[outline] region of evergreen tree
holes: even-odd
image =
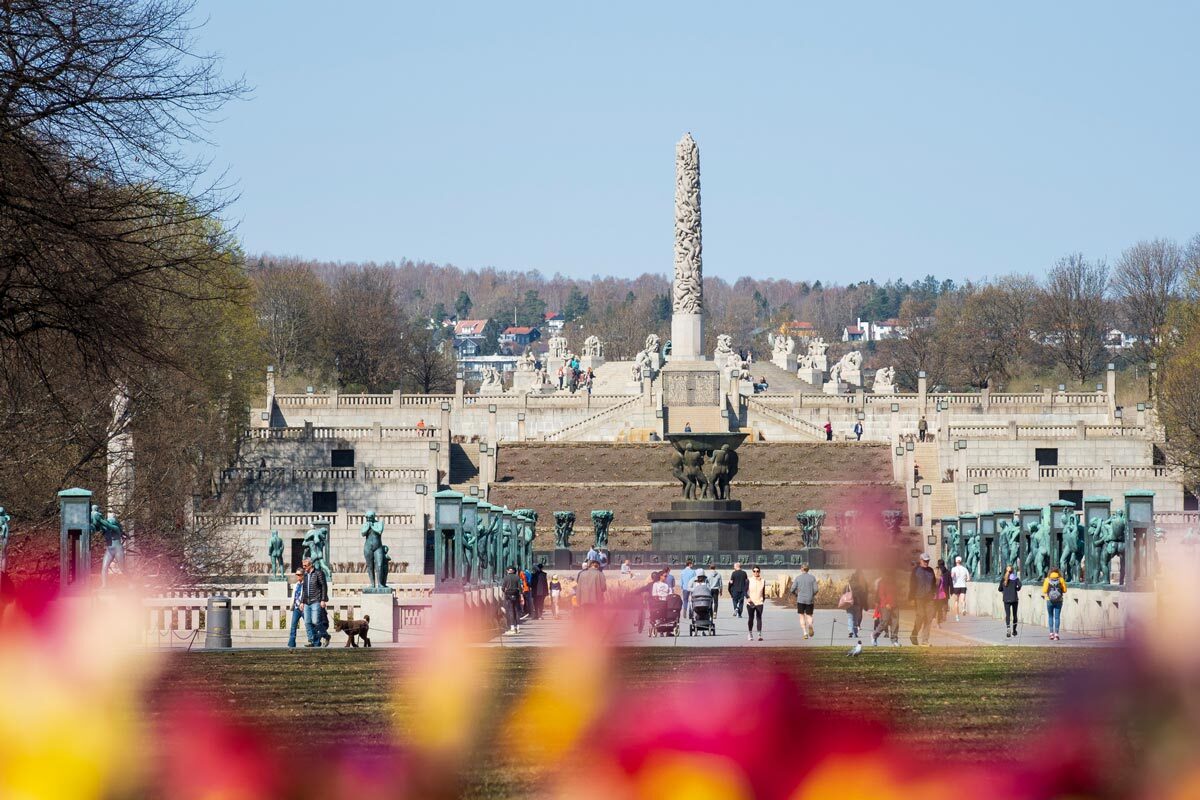
[[[466,291],[460,291],[457,299],[455,303],[455,312],[457,320],[469,319],[473,303],[469,295]]]

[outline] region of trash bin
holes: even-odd
[[[231,629],[231,601],[229,597],[223,596],[213,596],[208,599],[207,605],[205,647],[207,649],[232,647]]]

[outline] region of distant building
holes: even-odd
[[[542,337],[540,331],[537,327],[523,326],[510,326],[499,334],[498,341],[501,346],[513,353],[518,353]]]
[[[792,320],[784,324],[785,329],[784,333],[791,336],[803,338],[812,338],[818,333],[813,323],[809,322]]]
[[[478,354],[482,348],[485,337],[484,331],[489,321],[488,319],[476,319],[472,320],[461,320],[454,323],[454,346],[459,358],[474,356]]]
[[[897,318],[891,318],[878,322],[867,321],[859,318],[854,325],[847,326],[843,329],[842,342],[880,341],[888,339],[899,339],[908,338],[905,329]]]
[[[565,324],[565,319],[557,312],[548,312],[545,313],[545,325],[551,336],[557,335],[561,333]]]

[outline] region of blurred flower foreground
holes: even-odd
[[[1200,729],[1200,689],[1194,647],[1140,647],[1111,652],[1102,670],[1072,682],[1068,706],[1047,715],[1062,722],[1045,730],[1029,729],[1021,748],[997,750],[994,764],[958,763],[949,737],[936,752],[916,752],[879,720],[821,710],[805,700],[808,692],[844,692],[846,687],[802,686],[788,676],[760,667],[731,648],[728,669],[665,673],[649,690],[623,691],[617,667],[626,652],[606,646],[593,619],[573,627],[563,646],[538,650],[520,687],[508,687],[507,701],[495,682],[502,649],[479,646],[476,633],[448,622],[420,649],[371,653],[391,675],[392,727],[378,742],[339,745],[336,726],[319,752],[295,752],[287,732],[252,724],[252,710],[222,706],[172,684],[152,710],[145,697],[171,663],[143,643],[138,597],[115,595],[54,600],[35,609],[19,602],[7,606],[0,635],[0,798],[182,798],[237,800],[264,798],[451,798],[465,795],[621,799],[687,797],[739,800],[753,798],[958,798],[1200,797],[1196,731]],[[340,689],[337,674],[313,674],[314,698],[326,703]],[[1014,709],[1011,725],[1030,727],[1021,709]],[[170,658],[207,658],[194,652]],[[231,655],[254,659],[253,651]]]

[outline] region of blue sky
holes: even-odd
[[[690,130],[700,145],[706,274],[834,281],[921,277],[977,278],[1017,271],[1037,274],[1070,250],[1112,259],[1142,237],[1187,238],[1200,231],[1196,189],[1200,184],[1200,106],[1195,102],[1200,66],[1200,4],[1060,3],[479,3],[330,3],[200,0],[201,47],[223,54],[226,74],[243,74],[255,90],[229,108],[212,131],[215,163],[235,179],[240,198],[231,210],[247,250],[334,260],[423,260],[581,276],[670,271],[672,252],[673,147]]]

